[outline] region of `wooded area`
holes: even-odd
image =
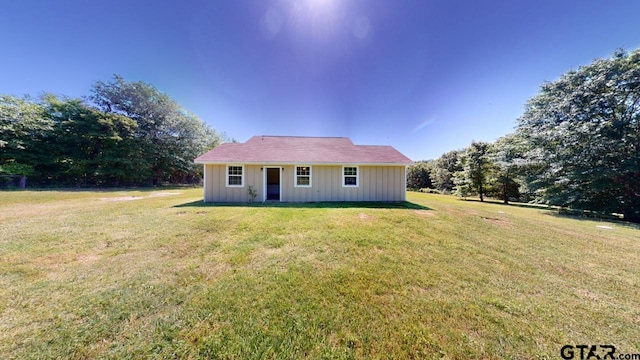
[[[224,134],[220,134],[198,118],[181,107],[178,103],[149,84],[142,82],[129,82],[116,74],[111,82],[96,81],[86,99],[74,99],[47,94],[34,98],[28,96],[23,98],[7,95],[0,95],[0,174],[27,176],[30,186],[122,186],[171,184],[200,182],[203,170],[192,162],[194,158],[225,140]]]
[[[619,50],[607,59],[600,59],[565,74],[556,81],[543,84],[538,94],[527,102],[524,113],[518,120],[516,130],[492,143],[474,142],[467,148],[446,153],[436,160],[416,163],[408,171],[408,187],[413,189],[430,188],[464,197],[472,195],[493,197],[508,201],[536,202],[598,212],[623,214],[626,220],[640,223],[640,50],[629,52]]]

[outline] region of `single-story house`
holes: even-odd
[[[406,201],[406,167],[414,162],[390,146],[354,145],[349,138],[337,137],[254,136],[244,143],[225,143],[196,158],[195,163],[204,165],[204,202],[231,202],[272,201],[293,202],[348,201]]]

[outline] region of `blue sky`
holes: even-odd
[[[504,1],[463,1],[449,0],[391,1],[327,0],[182,1],[0,0],[0,32],[2,39],[0,57],[0,93],[20,96],[50,92],[75,97],[86,96],[95,80],[109,81],[114,73],[133,81],[142,80],[155,86],[215,128],[242,142],[254,135],[348,136],[357,144],[390,144],[414,160],[434,158],[449,150],[465,147],[473,140],[491,141],[512,131],[527,99],[535,95],[543,81],[553,81],[566,71],[610,55],[617,47],[632,50],[640,47],[640,1],[580,1],[576,0]]]

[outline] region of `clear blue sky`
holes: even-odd
[[[109,81],[116,72],[131,81],[143,80],[155,86],[215,128],[242,142],[254,134],[324,136],[348,136],[357,144],[390,144],[414,160],[434,158],[449,150],[465,147],[473,140],[491,141],[512,131],[527,99],[536,94],[540,85],[596,58],[609,56],[617,47],[632,50],[640,47],[640,1],[552,0],[521,1],[391,0],[385,1],[335,0],[174,1],[0,0],[0,94],[37,95],[45,91],[75,97],[86,96],[95,80]]]

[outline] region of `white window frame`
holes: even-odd
[[[294,187],[299,187],[308,188],[312,187],[312,166],[308,165],[296,165],[295,164],[293,173],[294,179]],[[309,169],[309,176],[308,174],[309,180],[309,184],[307,185],[299,185],[298,182],[298,178],[301,177],[305,177],[308,175],[298,175],[298,171],[297,171],[299,167],[305,167]]]
[[[244,165],[236,165],[232,164],[226,166],[225,179],[226,187],[235,187],[239,188],[244,187],[245,169]],[[241,183],[240,185],[234,184],[230,184],[229,180],[231,175],[232,176],[237,176],[239,175],[229,174],[229,171],[231,167],[237,167],[241,168],[241,173],[240,175],[241,179]]]
[[[342,169],[342,177],[341,175],[342,181],[342,187],[355,188],[359,187],[359,176],[360,172],[359,170],[359,166],[343,166]],[[355,176],[356,180],[356,184],[354,185],[349,185],[345,184],[345,178],[348,177],[353,177],[353,175],[345,175],[345,169],[347,168],[355,168],[356,170],[356,174]]]

